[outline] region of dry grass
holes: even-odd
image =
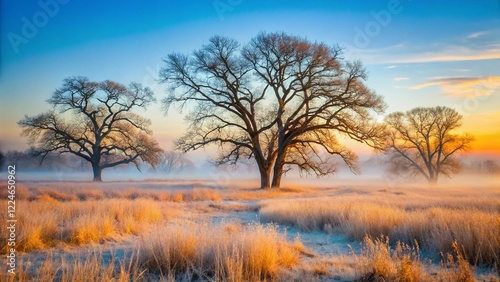
[[[234,212],[253,211],[258,211],[260,207],[259,205],[251,204],[230,203],[212,203],[207,206],[209,207],[220,211],[227,212]]]
[[[180,202],[203,201],[221,201],[222,198],[218,190],[203,188],[197,188],[186,190],[179,190],[169,191],[165,189],[154,189],[128,188],[106,188],[86,185],[82,186],[71,187],[71,183],[68,187],[64,183],[52,185],[55,187],[38,187],[34,186],[29,188],[25,186],[20,186],[16,188],[16,195],[17,199],[34,201],[38,200],[47,201],[51,199],[59,202],[78,201],[100,200],[105,199],[128,199],[132,200],[139,199],[151,199],[161,201]],[[0,189],[0,197],[5,198],[7,189]]]
[[[270,202],[260,210],[261,219],[265,221],[271,221],[281,224],[294,225],[305,231],[318,230],[324,230],[328,232],[338,232],[349,235],[352,239],[361,240],[367,235],[374,237],[382,235],[389,236],[392,240],[412,244],[415,240],[424,248],[437,254],[453,252],[452,242],[457,241],[467,260],[473,264],[500,265],[500,201],[496,196],[486,195],[482,198],[475,199],[471,197],[466,205],[460,195],[454,197],[443,195],[437,190],[434,198],[439,198],[442,203],[440,207],[434,200],[424,201],[417,201],[425,198],[434,199],[430,196],[418,194],[392,195],[371,194],[342,195],[304,200]]]
[[[198,281],[202,280],[231,281],[291,280],[300,281],[344,280],[397,281],[470,281],[475,278],[487,281],[498,281],[498,274],[488,270],[499,271],[500,243],[500,191],[495,188],[478,191],[451,187],[441,190],[421,188],[389,189],[354,187],[311,189],[297,188],[266,190],[239,187],[232,189],[182,183],[175,190],[160,183],[143,182],[131,188],[130,183],[96,185],[92,183],[49,183],[18,185],[17,190],[17,215],[19,226],[17,237],[17,251],[27,251],[57,246],[80,245],[95,242],[108,242],[130,234],[141,235],[141,245],[133,260],[104,256],[96,251],[97,245],[86,246],[88,254],[69,255],[65,251],[55,257],[47,256],[42,264],[39,259],[41,251],[20,255],[19,259],[36,259],[19,264],[17,279],[32,281],[146,281],[153,280],[174,281]],[[255,211],[259,209],[261,220],[294,225],[305,231],[318,230],[334,233],[340,232],[363,242],[360,253],[326,255],[308,250],[299,239],[289,242],[276,225],[243,225],[235,223],[211,224],[201,217],[244,211]],[[421,259],[419,246],[424,249],[426,255],[443,258],[440,266]],[[488,265],[483,270],[486,275],[475,274],[472,265]],[[7,233],[3,230],[0,234],[0,247],[4,251]],[[171,222],[168,218],[182,216],[183,220]],[[6,201],[0,201],[0,209],[6,210]],[[0,213],[0,221],[5,221],[5,213]],[[223,202],[227,200],[252,202]],[[0,189],[1,195],[7,189]],[[3,276],[0,280],[9,280]]]
[[[225,198],[241,198],[248,199],[263,198],[268,196],[273,197],[300,191],[296,189],[288,189],[269,191],[248,189],[226,190],[217,190],[206,188],[201,184],[189,190],[172,190],[162,189],[161,184],[155,184],[154,189],[142,188],[132,188],[125,183],[104,183],[100,184],[92,183],[64,182],[44,182],[21,184],[16,187],[17,211],[16,215],[22,228],[18,230],[16,247],[18,251],[27,251],[52,247],[61,243],[65,244],[78,245],[94,242],[102,242],[118,235],[137,234],[143,229],[145,224],[153,223],[167,217],[159,202],[194,202],[203,201],[218,202]],[[0,250],[4,250],[6,246],[7,231],[0,233]],[[247,207],[227,206],[220,205],[213,208],[243,210]],[[0,200],[0,207],[5,210],[8,203],[4,200]],[[6,189],[0,189],[0,196],[6,200]],[[6,220],[6,213],[0,213],[0,220]],[[167,209],[167,213],[174,209]]]
[[[250,200],[272,198],[279,197],[299,192],[301,190],[295,189],[277,189],[273,190],[251,189],[218,190],[209,188],[200,187],[196,187],[192,189],[170,189],[167,185],[162,189],[135,188],[129,187],[122,188],[110,186],[110,187],[92,185],[87,183],[80,186],[75,186],[71,183],[53,183],[49,186],[37,186],[31,183],[30,187],[24,186],[18,186],[16,190],[16,197],[20,200],[45,200],[52,199],[60,202],[73,201],[82,201],[108,199],[152,199],[160,201],[179,202],[206,201],[237,200]],[[5,199],[7,189],[0,189],[0,197]]]
[[[17,251],[27,251],[54,246],[60,243],[78,245],[93,242],[101,242],[117,235],[137,234],[149,224],[171,217],[173,213],[163,209],[158,202],[146,199],[133,200],[118,199],[96,200],[81,202],[77,201],[65,202],[60,202],[46,195],[37,201],[17,201],[17,213],[18,225],[23,227],[18,229],[16,247]],[[3,251],[6,246],[6,232],[0,232],[0,247]],[[6,211],[6,201],[0,201],[0,207]],[[0,213],[1,221],[5,220],[6,213]]]
[[[147,276],[144,275],[145,271],[138,266],[136,253],[132,253],[129,258],[118,260],[114,254],[110,258],[106,258],[101,251],[90,251],[80,255],[55,257],[52,253],[45,254],[41,262],[31,261],[22,261],[18,262],[19,268],[16,272],[15,276],[7,274],[4,271],[0,277],[0,281],[57,281],[64,282],[109,281],[148,281]],[[38,264],[34,269],[30,269],[29,265]]]
[[[81,201],[111,199],[151,199],[159,201],[176,202],[211,201],[217,202],[224,200],[236,201],[245,200],[254,200],[284,197],[311,191],[298,187],[288,187],[269,190],[244,187],[225,188],[221,187],[216,189],[207,184],[199,183],[185,184],[181,185],[177,183],[169,184],[168,182],[151,184],[144,182],[135,187],[129,187],[130,184],[118,182],[114,183],[70,182],[44,182],[40,183],[32,182],[16,186],[16,197],[20,200],[42,200],[47,201],[51,199],[61,202],[74,201]],[[5,185],[0,185],[0,198],[4,199],[7,195],[7,190]],[[189,189],[179,188],[189,186]]]
[[[306,189],[302,188],[294,187],[284,187],[286,188],[264,189],[248,189],[243,188],[228,190],[224,190],[222,197],[224,200],[235,201],[243,201],[276,198],[290,196],[294,196],[301,193],[307,192],[311,192]]]
[[[356,269],[362,281],[432,281],[431,277],[426,273],[424,264],[420,261],[420,251],[417,245],[412,247],[408,245],[397,242],[396,247],[392,250],[387,237],[381,237],[374,240],[366,236],[363,242],[363,246],[359,256],[353,255],[356,259],[357,263]]]
[[[358,256],[352,251],[352,255],[355,259],[358,279],[362,281],[409,281],[407,282],[428,281],[457,282],[474,282],[474,272],[460,251],[456,242],[453,243],[454,255],[448,254],[446,262],[441,262],[441,265],[434,274],[427,270],[435,268],[429,261],[423,262],[420,257],[420,251],[417,243],[413,246],[397,242],[395,248],[391,248],[388,237],[381,237],[373,239],[367,236],[363,241],[360,255]]]
[[[208,224],[189,224],[168,226],[159,232],[153,232],[143,236],[140,261],[151,271],[157,271],[163,276],[180,279],[188,275],[192,278],[199,278],[203,280],[230,281],[258,281],[278,278],[281,268],[287,268],[295,266],[299,261],[299,251],[295,248],[299,244],[287,241],[285,236],[279,233],[276,226],[269,225],[265,226],[257,225],[244,226],[234,223],[230,223],[217,226],[212,226]]]
[[[186,222],[178,225],[172,224],[162,227],[158,226],[147,234],[142,234],[138,251],[131,251],[119,258],[113,253],[106,255],[100,249],[68,254],[55,254],[48,252],[31,260],[18,259],[16,276],[9,276],[4,270],[0,276],[0,281],[145,281],[287,281],[286,270],[299,264],[300,251],[303,247],[299,241],[287,241],[285,235],[279,233],[276,226],[251,225],[247,226],[230,222],[216,227],[206,223],[198,223]]]
[[[441,263],[441,268],[439,272],[439,276],[442,281],[448,281],[452,282],[454,281],[467,282],[471,282],[475,281],[473,273],[474,273],[469,264],[462,253],[457,243],[453,242],[452,246],[454,250],[454,255],[448,253],[446,261]]]

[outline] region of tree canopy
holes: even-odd
[[[23,128],[23,135],[28,136],[31,144],[35,145],[35,154],[41,156],[41,160],[50,153],[69,153],[80,157],[91,163],[93,169],[94,181],[101,181],[101,174],[102,170],[124,164],[134,163],[138,169],[141,161],[147,162],[154,166],[159,162],[159,155],[162,151],[151,135],[150,120],[134,113],[134,109],[147,107],[150,103],[155,101],[152,91],[148,88],[143,88],[140,84],[131,83],[128,87],[113,81],[93,82],[84,77],[71,77],[64,80],[63,85],[54,92],[47,102],[53,106],[53,110],[34,116],[27,116],[17,123]]]
[[[341,47],[312,42],[306,39],[281,33],[261,33],[244,46],[232,39],[220,36],[213,36],[207,45],[189,55],[176,53],[170,54],[164,59],[165,65],[160,72],[160,78],[170,86],[169,95],[162,102],[167,112],[173,103],[182,107],[189,105],[195,109],[186,118],[190,128],[175,144],[184,151],[195,150],[210,144],[220,145],[220,154],[215,160],[215,164],[235,164],[242,158],[254,158],[261,176],[261,187],[280,187],[282,174],[295,165],[304,172],[322,176],[335,171],[335,166],[331,159],[331,155],[338,155],[354,172],[358,171],[355,153],[339,142],[338,136],[343,135],[375,147],[381,135],[380,125],[374,122],[373,113],[382,113],[385,107],[383,99],[365,86],[366,73],[360,62],[348,62],[341,57]]]
[[[457,153],[466,151],[470,149],[470,145],[474,138],[468,133],[461,134],[457,131],[462,124],[462,116],[453,109],[446,107],[439,106],[430,108],[418,107],[406,112],[396,112],[389,115],[384,119],[388,127],[388,132],[383,151],[387,153],[389,165],[389,171],[393,173],[411,175],[420,175],[426,178],[429,182],[434,183],[438,181],[440,175],[445,175],[450,177],[460,171],[461,165],[459,161],[456,157]]]

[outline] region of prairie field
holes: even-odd
[[[497,184],[423,185],[414,184],[388,185],[381,183],[323,183],[319,186],[296,185],[272,190],[255,189],[253,184],[241,182],[237,185],[220,186],[208,181],[173,181],[147,180],[135,182],[20,182],[16,188],[16,276],[7,274],[7,266],[3,264],[2,281],[305,281],[500,281],[500,190]],[[3,255],[9,252],[7,229],[1,228],[0,245]],[[7,200],[1,200],[1,209],[7,211]],[[0,218],[5,223],[8,213],[2,212]]]

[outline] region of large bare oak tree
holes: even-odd
[[[363,82],[366,77],[365,71],[359,62],[347,62],[342,59],[340,49],[282,33],[261,33],[244,47],[234,40],[218,36],[212,37],[207,45],[189,55],[172,53],[164,60],[166,65],[160,72],[160,78],[170,86],[170,95],[163,100],[166,112],[172,104],[193,107],[187,118],[189,125],[187,133],[177,141],[177,146],[184,151],[193,150],[212,144],[220,145],[220,153],[215,164],[234,164],[242,158],[254,158],[261,176],[261,188],[280,187],[282,174],[293,166],[298,166],[300,170],[320,176],[335,172],[335,167],[331,155],[339,155],[353,171],[357,171],[356,155],[338,141],[339,134],[374,146],[380,135],[379,125],[373,123],[372,112],[383,112],[384,104],[381,98],[366,87]]]
[[[452,108],[437,106],[437,107],[427,108],[418,107],[406,112],[396,112],[389,115],[385,118],[385,122],[388,126],[388,132],[386,141],[383,150],[388,154],[389,171],[397,174],[420,175],[431,183],[436,183],[440,175],[451,176],[459,172],[461,165],[459,161],[456,157],[457,153],[466,151],[470,149],[470,143],[475,139],[468,133],[460,134],[457,130],[462,124],[462,116]]]
[[[258,81],[267,87],[268,99],[276,105],[269,109],[276,113],[272,118],[276,132],[276,158],[274,162],[272,186],[279,187],[283,173],[287,166],[297,166],[302,171],[311,172],[321,177],[335,171],[335,166],[328,156],[339,155],[351,169],[357,173],[356,154],[338,142],[337,134],[345,135],[355,140],[368,143],[373,147],[380,136],[380,126],[373,122],[371,113],[376,112],[381,113],[384,109],[382,98],[367,88],[363,82],[366,78],[366,73],[360,62],[345,62],[341,56],[341,48],[337,46],[330,47],[322,43],[313,43],[301,38],[286,35],[287,34],[261,34],[252,40],[243,52],[244,59],[251,64],[252,72]]]
[[[158,163],[161,149],[156,141],[151,137],[150,120],[131,112],[137,108],[145,108],[155,100],[152,91],[148,88],[143,88],[140,84],[132,83],[127,87],[114,81],[93,82],[84,77],[71,77],[64,80],[62,87],[58,88],[47,101],[53,106],[53,110],[34,116],[27,116],[17,123],[23,128],[23,135],[28,136],[31,144],[35,145],[35,153],[41,157],[41,161],[51,152],[60,153],[70,153],[85,159],[93,166],[93,181],[101,181],[102,170],[124,164],[134,163],[139,170],[140,161],[144,161],[154,166]]]

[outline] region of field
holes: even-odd
[[[389,186],[382,183],[324,183],[319,187],[295,186],[272,190],[255,189],[249,184],[222,188],[210,182],[152,181],[136,182],[107,182],[98,184],[87,182],[21,182],[16,189],[16,276],[8,275],[6,263],[2,264],[2,281],[61,281],[305,281],[500,281],[500,189],[496,184],[481,185],[477,184],[436,186],[404,185]],[[3,254],[8,254],[8,231],[3,227],[0,236],[0,246]],[[7,201],[1,200],[1,210],[7,211]],[[1,212],[0,220],[6,222],[7,212]],[[2,199],[7,197],[2,186]]]

